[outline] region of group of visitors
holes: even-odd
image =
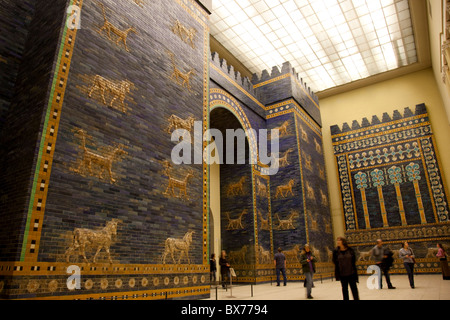
[[[345,238],[339,237],[337,240],[337,247],[333,252],[333,261],[335,268],[336,279],[341,281],[343,296],[344,300],[349,300],[348,286],[350,286],[354,300],[359,300],[359,295],[357,287],[358,280],[358,276],[356,268],[356,256],[354,251],[348,244]],[[382,289],[382,276],[384,276],[389,289],[395,289],[391,282],[389,272],[394,260],[392,251],[388,248],[384,248],[382,240],[378,238],[376,246],[371,251],[373,259],[379,268],[379,283],[378,288]],[[402,243],[402,247],[399,251],[399,258],[402,259],[407,273],[410,286],[413,290],[415,288],[414,279],[414,274],[415,256],[414,252],[406,240]],[[450,273],[447,260],[447,255],[441,243],[437,244],[438,250],[436,257],[440,259],[441,263],[443,278],[445,280],[450,280]]]
[[[357,285],[358,281],[358,274],[356,264],[356,256],[355,252],[348,244],[347,240],[342,237],[337,237],[337,248],[332,252],[332,260],[335,266],[335,276],[336,280],[341,282],[342,292],[344,300],[349,300],[349,286],[354,300],[359,300],[359,294]],[[371,249],[371,254],[376,266],[379,268],[378,288],[381,289],[383,284],[382,277],[384,274],[388,289],[396,289],[391,282],[389,271],[394,261],[392,249],[383,246],[383,241],[378,239],[376,245]],[[311,251],[307,243],[303,248],[300,257],[300,261],[305,279],[306,295],[306,299],[312,299],[313,277],[316,270],[315,266],[317,259]],[[410,287],[415,289],[414,277],[415,254],[406,240],[399,251],[399,258],[402,259],[408,276]],[[281,275],[283,276],[283,285],[287,286],[286,265],[286,258],[280,247],[274,257],[274,264],[276,272],[276,285],[280,287]],[[447,260],[448,256],[443,246],[439,242],[436,257],[440,259],[443,278],[445,280],[450,280],[450,272]],[[230,278],[230,264],[226,257],[226,253],[223,249],[219,262],[221,269],[222,286],[225,288],[226,284],[226,279]],[[215,275],[217,270],[216,265],[215,255],[212,253],[210,262],[211,282],[217,281]]]
[[[224,288],[226,287],[227,279],[229,279],[231,275],[230,274],[230,269],[231,267],[229,261],[227,260],[226,251],[222,249],[221,255],[219,259],[219,261],[221,276],[222,287]],[[215,283],[216,281],[216,276],[217,268],[215,254],[211,254],[210,263],[210,279],[211,283]]]

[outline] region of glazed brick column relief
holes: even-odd
[[[299,261],[299,255],[304,245],[308,243],[318,260],[317,267],[319,273],[329,275],[331,264],[330,254],[333,247],[333,240],[331,218],[329,212],[329,200],[322,146],[322,136],[320,127],[293,101],[287,101],[276,106],[273,111],[282,109],[283,114],[269,119],[268,123],[271,128],[280,128],[280,169],[277,175],[270,177],[271,191],[271,203],[274,246],[275,250],[280,246],[288,257],[289,275],[292,279],[299,279],[301,275],[301,265]],[[285,113],[286,108],[292,111]]]
[[[287,253],[289,269],[288,273],[290,278],[296,280],[301,279],[301,265],[299,261],[299,254],[307,242],[318,259],[317,270],[323,275],[330,276],[332,272],[332,266],[330,254],[333,247],[332,226],[329,205],[329,198],[322,143],[320,108],[317,97],[313,94],[289,63],[285,63],[281,69],[274,67],[270,74],[264,70],[260,78],[256,78],[254,86],[261,95],[265,97],[267,125],[269,129],[277,128],[280,132],[280,171],[275,175],[270,177],[272,222],[273,228],[274,250],[280,247]]]
[[[381,120],[374,116],[370,122],[366,117],[360,122],[353,120],[351,127],[346,123],[341,126],[331,126],[333,143],[340,182],[347,239],[358,248],[361,266],[365,266],[370,260],[367,253],[379,237],[383,239],[397,254],[402,241],[409,241],[416,253],[420,272],[436,272],[438,268],[434,254],[436,242],[449,243],[450,237],[449,221],[448,190],[442,177],[439,160],[439,154],[435,144],[432,128],[425,104],[416,105],[415,112],[406,107],[403,112],[395,111],[391,117],[386,112]],[[401,262],[393,267],[401,273]]]
[[[1,295],[8,298],[29,298],[38,297],[118,299],[153,299],[199,297],[209,294],[207,257],[208,229],[207,167],[203,165],[174,165],[171,161],[171,151],[177,142],[171,141],[171,132],[181,126],[193,133],[192,119],[201,121],[203,131],[208,126],[208,41],[209,37],[208,16],[196,2],[188,0],[157,2],[132,0],[110,1],[67,1],[56,16],[53,27],[59,31],[54,43],[58,48],[45,105],[42,125],[34,156],[33,182],[20,229],[23,234],[17,261],[4,263],[1,267]],[[80,287],[70,290],[66,285],[68,266],[78,267],[81,273]],[[79,29],[68,29],[65,18],[76,13],[81,17]],[[64,19],[65,8],[70,5],[75,6]]]

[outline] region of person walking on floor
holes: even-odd
[[[444,248],[441,243],[439,243],[437,244],[438,252],[436,255],[436,257],[440,259],[442,272],[443,278],[443,280],[450,280],[450,270],[448,265],[447,256],[448,256]]]
[[[216,275],[217,267],[216,263],[215,254],[213,253],[211,254],[210,263],[210,283],[212,284],[216,282]]]
[[[332,260],[335,265],[335,274],[336,280],[341,282],[343,297],[344,300],[349,300],[349,294],[348,287],[350,286],[354,300],[359,300],[359,294],[357,284],[359,282],[356,265],[356,256],[354,250],[350,247],[349,247],[346,239],[342,237],[337,237],[337,248],[333,252],[333,256]]]
[[[379,277],[379,289],[382,289],[382,279],[384,273],[389,290],[390,289],[396,289],[391,284],[389,272],[390,266],[388,267],[386,264],[388,256],[385,254],[385,250],[387,250],[383,247],[383,243],[381,239],[378,239],[377,242],[376,246],[371,250],[372,256],[374,260],[376,265],[380,268]]]
[[[277,282],[277,286],[280,286],[280,273],[282,273],[285,287],[287,285],[286,270],[286,258],[284,254],[282,253],[282,249],[278,247],[278,251],[274,256],[274,262],[276,270]]]
[[[307,243],[304,247],[300,257],[300,262],[302,265],[303,273],[305,277],[306,287],[306,295],[307,299],[313,299],[312,294],[311,296],[313,284],[313,276],[315,272],[315,260],[316,260],[315,256],[311,253],[310,248],[308,244]]]
[[[394,261],[393,256],[394,254],[390,248],[385,248],[384,251],[384,257],[382,261],[382,270],[385,277],[388,285],[388,289],[397,289],[392,284],[390,280],[390,276],[389,271],[392,266]]]
[[[413,290],[415,288],[414,281],[414,272],[415,256],[413,251],[409,246],[408,242],[404,241],[406,242],[402,243],[402,247],[399,252],[399,258],[403,260],[405,268],[407,272],[410,285]]]
[[[226,279],[227,281],[230,276],[231,278],[230,271],[230,265],[226,257],[226,251],[224,250],[222,250],[220,259],[219,260],[219,264],[221,268],[222,287],[223,288],[227,287],[226,286]]]

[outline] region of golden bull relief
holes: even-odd
[[[103,248],[107,254],[109,262],[112,263],[110,251],[110,247],[113,241],[113,239],[117,234],[117,226],[120,221],[121,220],[113,219],[107,223],[106,226],[99,230],[94,230],[83,228],[78,228],[74,229],[72,243],[65,253],[67,263],[69,263],[70,257],[73,255],[82,256],[85,263],[89,263],[89,262],[86,256],[86,250],[90,248],[95,248],[96,252],[92,260],[95,264],[97,257]]]
[[[323,189],[320,189],[320,194],[321,204],[325,206],[329,205],[328,204],[328,198],[326,194],[321,190]]]
[[[228,254],[228,258],[232,264],[246,264],[246,258],[248,250],[248,245],[244,245],[241,249],[234,251],[230,251]]]
[[[311,156],[307,154],[304,153],[303,155],[304,161],[304,166],[307,170],[311,171],[313,170],[312,167],[312,163]]]
[[[265,198],[267,197],[267,187],[266,183],[264,183],[261,179],[257,178],[256,179],[256,192],[258,196]]]
[[[287,120],[284,122],[279,126],[273,129],[274,130],[279,130],[279,137],[281,137],[289,135],[288,129],[289,125],[289,120]]]
[[[318,153],[322,154],[322,147],[321,143],[316,140],[317,139],[314,139],[315,147],[315,148]]]
[[[323,180],[325,180],[325,170],[323,166],[321,164],[317,163],[317,168],[319,173],[319,177]]]
[[[306,193],[306,197],[311,200],[315,200],[316,199],[314,191],[314,189],[308,181],[306,181],[306,188],[307,192]]]
[[[172,238],[167,238],[165,241],[165,247],[164,252],[162,256],[162,263],[165,264],[166,262],[166,256],[170,255],[174,264],[180,264],[183,257],[186,257],[188,265],[190,262],[189,252],[192,242],[192,237],[195,232],[193,231],[188,231],[182,239]],[[179,252],[178,259],[178,263],[175,259],[175,254]]]
[[[120,102],[121,110],[124,114],[126,111],[126,107],[125,100],[130,92],[133,85],[133,83],[127,80],[117,81],[113,81],[105,78],[99,75],[95,75],[94,79],[88,94],[89,98],[92,98],[93,93],[96,91],[100,92],[103,104],[117,109],[117,107],[114,107],[114,102],[118,99]],[[106,93],[110,93],[109,94],[111,98],[109,105],[107,102],[105,96]]]
[[[308,143],[309,141],[307,132],[301,125],[300,127],[300,131],[302,140],[303,140]]]
[[[270,251],[269,250],[265,250],[261,245],[258,245],[258,252],[257,250],[258,256],[258,260],[259,264],[270,264],[272,260],[271,257]]]
[[[284,253],[286,257],[286,261],[289,263],[299,263],[299,261],[298,256],[301,250],[300,247],[300,245],[294,245],[292,249],[284,251]]]
[[[309,224],[310,230],[314,231],[318,231],[318,224],[317,219],[315,219],[312,213],[308,208],[306,211],[307,215],[310,219],[310,226]]]
[[[276,189],[275,199],[277,199],[281,196],[282,198],[286,198],[290,193],[293,197],[294,196],[293,191],[292,189],[294,184],[294,180],[292,178],[287,184],[279,186]]]

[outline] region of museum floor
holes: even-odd
[[[444,281],[441,275],[415,275],[415,289],[411,289],[406,275],[391,275],[391,282],[397,289],[389,291],[386,287],[380,290],[372,290],[368,289],[367,284],[368,276],[361,276],[358,287],[361,300],[450,300],[450,281]],[[288,283],[286,287],[283,286],[277,287],[275,283],[271,284],[262,284],[253,286],[253,298],[252,295],[252,286],[248,285],[241,285],[233,286],[232,291],[233,298],[230,298],[230,290],[225,290],[220,287],[217,290],[218,300],[306,300],[303,283]],[[312,294],[315,300],[341,300],[342,296],[340,283],[334,280],[328,279],[322,282],[316,279]],[[211,298],[206,300],[216,300],[216,291],[214,287],[211,290]],[[387,286],[384,281],[383,286]]]

